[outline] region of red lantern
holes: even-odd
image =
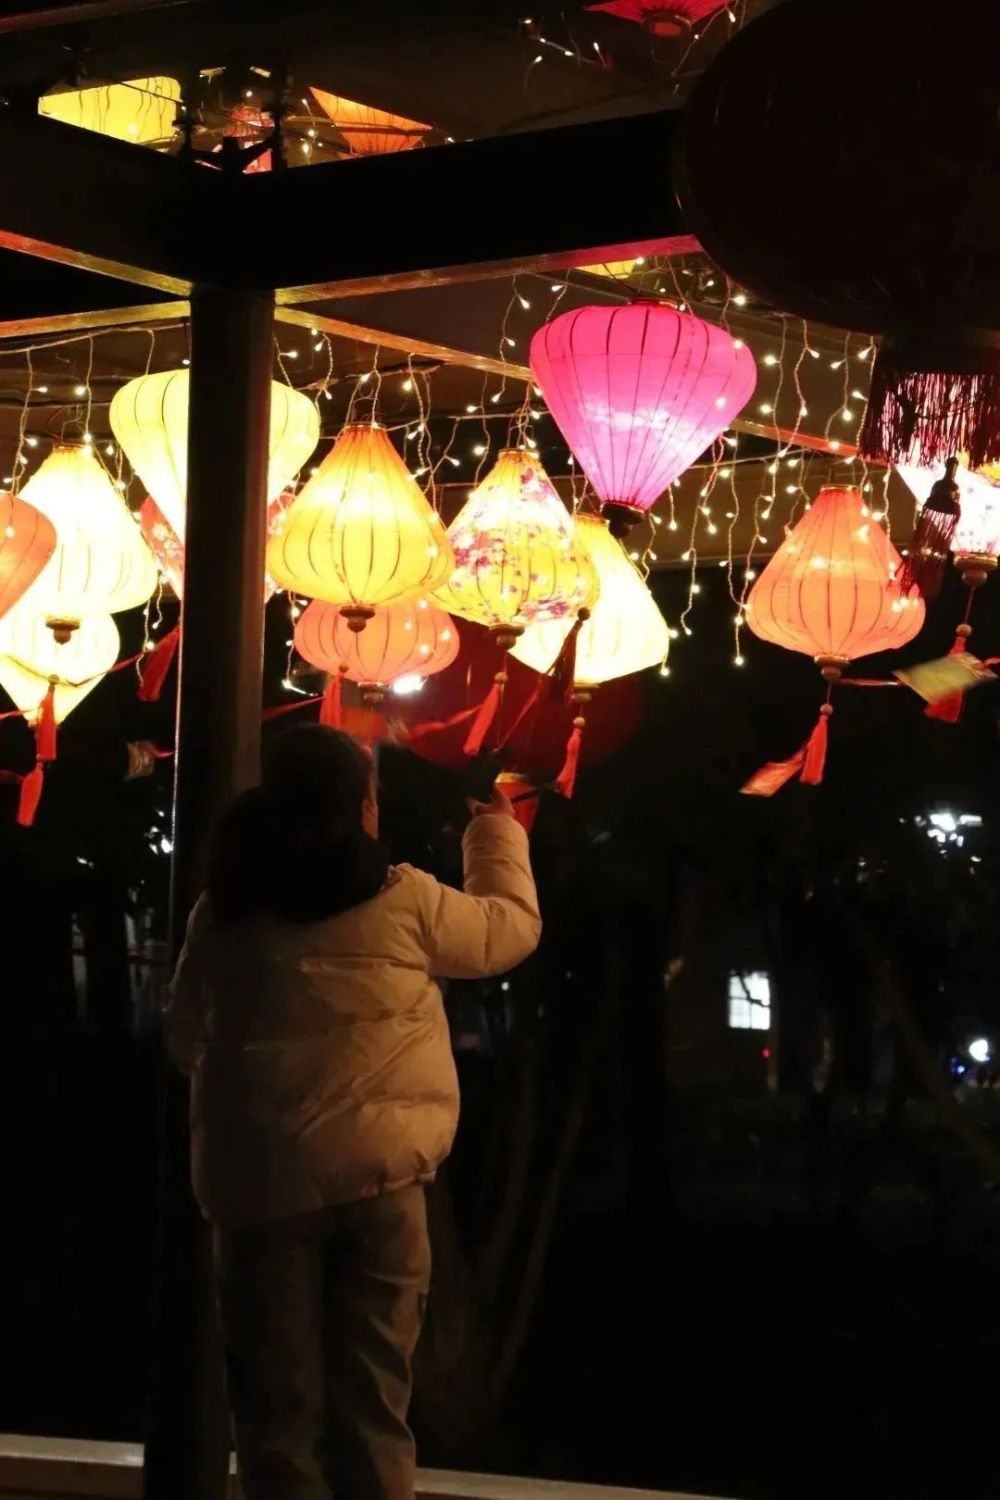
[[[641,300],[627,306],[583,308],[565,313],[540,327],[531,341],[530,364],[550,411],[608,513],[615,531],[645,513],[736,417],[753,392],[757,372],[752,353],[723,329],[662,303]]]
[[[1000,455],[1000,226],[994,190],[998,141],[995,49],[983,40],[996,34],[996,0],[967,0],[958,10],[949,0],[786,0],[743,29],[723,48],[694,89],[685,110],[676,184],[687,224],[715,262],[765,300],[806,318],[882,336],[860,446],[869,459],[934,463],[965,449],[974,468]],[[862,234],[846,231],[831,218],[831,205],[853,201],[881,205]],[[754,171],[746,171],[748,141],[753,143]]]
[[[28,589],[54,554],[57,543],[56,531],[51,521],[34,506],[8,493],[0,493],[0,618],[4,615]]]
[[[809,742],[789,761],[769,764],[743,790],[768,795],[798,772],[805,783],[815,784],[823,778],[831,689],[852,659],[903,645],[918,634],[925,620],[925,601],[917,594],[905,595],[900,587],[901,560],[884,530],[874,521],[858,490],[826,487],[787,536],[754,585],[746,604],[746,624],[763,640],[813,657],[828,683],[827,699]]]
[[[449,668],[428,680],[420,695],[393,703],[393,717],[417,732],[411,740],[403,733],[401,741],[423,758],[454,770],[467,769],[469,762],[465,748],[469,726],[468,712],[481,702],[493,682],[496,669],[496,647],[487,629],[459,619],[454,622],[460,637],[460,656]],[[567,737],[576,710],[574,705],[559,701],[550,693],[537,694],[538,675],[509,656],[505,662],[507,677],[502,706],[494,726],[495,742],[502,746],[508,768],[540,782],[554,780],[564,763]],[[627,743],[638,727],[642,690],[640,680],[633,675],[603,685],[590,710],[580,760],[581,767],[601,763]],[[521,714],[532,697],[531,709]]]
[[[587,10],[602,12],[644,25],[652,35],[660,37],[676,37],[688,33],[697,22],[707,19],[724,8],[725,0],[603,0],[603,3],[588,5]]]
[[[421,598],[377,609],[363,633],[356,632],[338,608],[319,600],[312,601],[299,619],[294,632],[295,647],[303,658],[335,677],[340,673],[361,686],[363,700],[369,704],[382,703],[391,684],[419,691],[425,678],[446,668],[454,661],[460,647],[453,619],[431,601]]]

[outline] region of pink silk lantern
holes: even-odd
[[[156,560],[166,582],[179,600],[183,598],[184,545],[152,497],[147,496],[139,510],[140,529]],[[287,493],[278,497],[268,508],[268,537],[276,534],[279,520],[292,497]],[[269,575],[265,573],[264,588],[264,602],[268,602],[277,590],[277,585]]]
[[[639,301],[615,308],[592,306],[565,313],[540,327],[531,341],[530,364],[552,415],[598,495],[616,535],[650,509],[668,488],[730,424],[753,394],[757,371],[752,354],[724,329],[660,302]]]
[[[644,25],[652,35],[662,37],[676,37],[688,33],[697,22],[707,19],[724,8],[726,0],[603,0],[603,3],[588,5],[587,10],[601,12]]]

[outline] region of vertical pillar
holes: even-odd
[[[257,780],[259,769],[266,497],[273,326],[273,294],[204,288],[193,293],[185,570],[177,720],[171,915],[173,951],[179,948],[189,910],[204,886],[209,841],[218,816],[233,796]],[[144,1490],[146,1500],[222,1500],[227,1493],[230,1438],[211,1273],[209,1237],[188,1189],[187,1086],[166,1066],[162,1099],[160,1206],[155,1280],[155,1309]]]

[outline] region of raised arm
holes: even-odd
[[[426,927],[431,972],[443,978],[480,978],[508,971],[536,949],[542,929],[535,886],[530,866],[527,834],[510,812],[506,799],[497,798],[490,808],[473,817],[463,838],[464,892],[428,880]]]
[[[193,1071],[203,1036],[207,1014],[207,997],[200,955],[200,938],[210,918],[206,896],[202,896],[191,912],[184,942],[170,986],[166,1021],[168,1050],[172,1061],[184,1073],[189,1074]]]

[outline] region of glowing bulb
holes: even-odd
[[[74,394],[78,397],[84,397],[87,393],[87,387],[82,384],[77,384],[74,388]]]
[[[976,1062],[981,1063],[987,1063],[990,1059],[991,1053],[990,1044],[988,1040],[984,1038],[979,1038],[974,1040],[969,1044],[968,1051],[971,1058]]]
[[[778,363],[777,357],[773,353],[769,353],[764,356],[763,361],[764,364],[772,366]]]

